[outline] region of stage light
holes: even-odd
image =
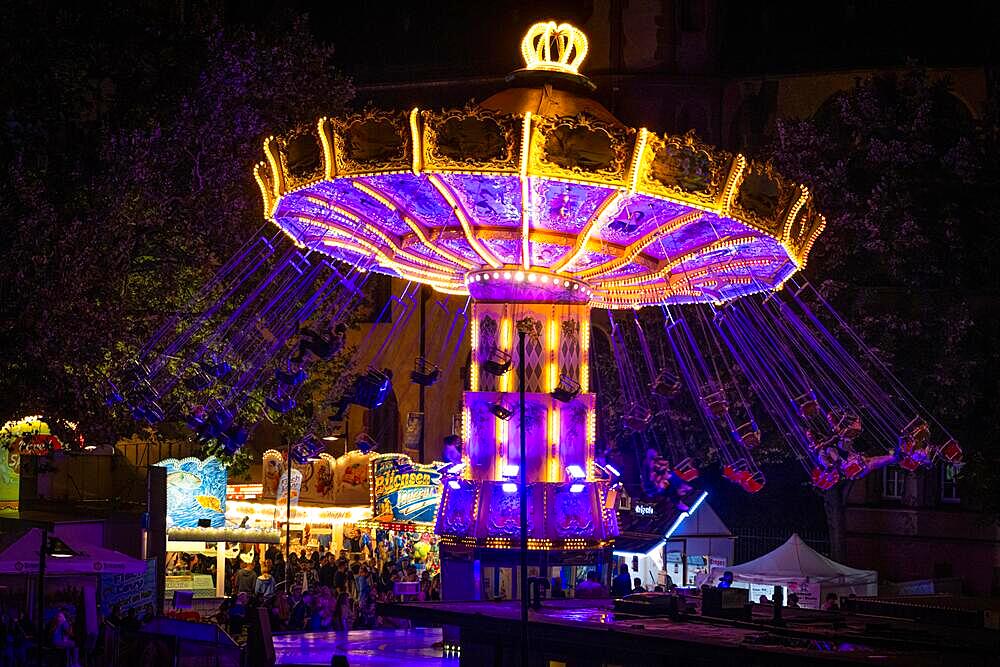
[[[49,536],[46,553],[49,556],[57,558],[69,558],[78,554],[61,539],[54,536]]]
[[[564,403],[569,403],[581,393],[581,388],[579,383],[565,375],[561,375],[558,384],[550,395],[557,400]]]
[[[585,488],[585,484],[579,483],[575,483],[570,486],[569,492],[574,493],[578,493],[582,492]]]
[[[460,475],[468,465],[464,462],[460,462],[451,465],[445,470],[446,474],[453,475]]]
[[[502,484],[502,488],[503,492],[508,493],[516,493],[518,489],[518,484],[511,482],[506,482]]]
[[[621,473],[612,465],[610,463],[604,464],[604,466],[610,473],[616,477],[620,477]]]
[[[509,421],[513,413],[513,411],[499,402],[489,403],[488,409],[494,416],[503,421]]]
[[[519,472],[519,465],[513,464],[507,464],[503,466],[502,473],[503,477],[510,478],[517,477]]]
[[[510,353],[503,350],[496,346],[491,349],[488,359],[482,363],[483,369],[492,375],[499,377],[508,372],[511,368],[512,360]]]
[[[566,465],[565,469],[568,476],[572,479],[583,479],[587,476],[582,467],[576,464]]]
[[[460,488],[460,484],[457,480],[451,479],[453,480],[449,480],[448,484],[449,488],[454,489],[452,490],[457,490]]]

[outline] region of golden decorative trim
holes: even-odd
[[[437,112],[426,111],[419,112],[422,119],[421,170],[467,173],[478,173],[487,172],[507,174],[514,174],[518,167],[518,126],[521,120],[518,116],[498,113],[488,110],[470,106],[460,110],[448,110]],[[498,158],[483,160],[474,158],[458,159],[445,155],[442,151],[442,131],[448,122],[461,122],[469,120],[477,120],[483,123],[493,123],[499,128],[504,154]]]

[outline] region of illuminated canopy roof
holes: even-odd
[[[265,140],[265,160],[255,168],[267,215],[300,245],[370,269],[427,284],[446,294],[470,294],[480,300],[582,300],[598,307],[619,308],[661,303],[716,302],[778,287],[805,263],[810,247],[825,225],[806,188],[777,175],[770,167],[705,145],[692,135],[669,136],[623,126],[596,102],[576,93],[590,82],[575,73],[578,55],[586,50],[585,38],[574,28],[540,23],[525,36],[526,67],[510,88],[476,106],[442,111],[368,112],[337,118],[320,118],[317,124]]]

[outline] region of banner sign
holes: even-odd
[[[221,461],[214,456],[203,460],[193,457],[189,457],[182,460],[172,458],[160,461],[155,465],[167,468],[167,495],[166,528],[191,528],[199,526],[199,520],[208,520],[212,528],[221,528],[225,526],[226,493],[227,489],[227,472]]]
[[[418,523],[434,523],[442,492],[441,475],[438,469],[439,465],[413,463],[409,456],[401,454],[384,454],[371,458],[371,482],[374,519],[380,521],[388,521]]]
[[[276,495],[275,505],[278,510],[290,503],[291,506],[297,506],[299,499],[303,476],[301,471],[293,467],[290,473],[282,474],[278,481]],[[289,488],[291,490],[289,499]]]
[[[117,605],[123,614],[130,609],[135,608],[141,611],[147,608],[155,609],[156,571],[156,559],[148,559],[145,572],[134,574],[101,574],[100,579],[100,606],[105,617],[109,617]]]

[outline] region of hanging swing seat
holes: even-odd
[[[249,435],[247,430],[242,425],[234,424],[229,428],[218,436],[218,440],[226,454],[231,456],[241,449],[245,445]]]
[[[675,397],[680,391],[682,387],[682,383],[678,376],[667,369],[662,369],[654,380],[650,387],[651,391],[655,394],[667,398]]]
[[[415,359],[414,368],[410,375],[412,382],[423,387],[427,387],[436,383],[440,377],[441,372],[439,367],[431,363],[424,357],[419,357]]]
[[[565,375],[561,375],[558,384],[550,395],[557,400],[564,403],[569,403],[581,393],[581,388],[580,384],[571,378]]]
[[[272,410],[280,414],[284,414],[290,411],[296,407],[296,402],[294,398],[290,396],[279,396],[275,397],[269,397],[265,398],[265,405]]]
[[[365,374],[358,377],[355,383],[351,402],[369,409],[375,409],[383,404],[391,388],[391,378],[389,374],[370,366]]]
[[[205,373],[214,378],[221,378],[232,372],[233,368],[226,360],[218,361],[213,358],[200,360],[198,364]]]
[[[760,432],[755,422],[751,420],[740,425],[736,430],[736,436],[743,446],[749,449],[753,449],[760,445],[761,439]]]
[[[963,456],[963,452],[958,442],[955,439],[951,438],[938,448],[938,454],[951,463],[961,463]]]
[[[686,482],[691,482],[699,476],[699,470],[694,464],[691,458],[687,457],[674,466],[674,473],[681,479]]]
[[[728,413],[729,403],[724,389],[715,389],[709,388],[704,392],[703,401],[706,409],[714,416],[720,418],[724,416]]]
[[[928,444],[930,433],[929,427],[923,419],[917,417],[912,420],[901,430],[899,438],[899,450],[908,455],[918,450],[925,449]]]
[[[646,407],[638,403],[632,403],[623,415],[623,424],[626,429],[635,432],[642,432],[648,427],[652,419],[651,411]]]
[[[185,387],[192,391],[203,391],[213,384],[214,378],[208,374],[198,371],[183,380]]]
[[[841,470],[844,476],[850,480],[854,480],[863,476],[867,472],[868,468],[865,458],[856,452],[847,457],[841,464]]]
[[[841,440],[851,442],[861,435],[863,428],[861,420],[859,416],[853,413],[838,408],[830,411],[827,415],[827,420],[833,432],[837,434]]]
[[[808,391],[794,399],[799,411],[799,415],[806,419],[810,419],[814,418],[820,414],[820,407],[815,395],[812,391]]]
[[[727,464],[723,468],[723,476],[732,483],[742,486],[746,480],[753,474],[748,470],[746,460],[740,459]]]
[[[835,469],[827,469],[817,466],[812,469],[811,477],[813,485],[822,490],[827,490],[836,485],[839,480],[839,472]]]
[[[378,442],[374,440],[371,436],[366,433],[360,433],[355,439],[355,447],[363,454],[367,454],[378,449]]]
[[[503,375],[510,370],[512,362],[512,358],[510,353],[503,350],[498,347],[494,346],[490,351],[488,358],[483,363],[483,369],[492,375],[499,377]]]
[[[143,420],[151,424],[159,423],[165,419],[165,414],[162,408],[154,401],[148,401],[150,402],[137,405],[132,409],[132,414],[135,419],[139,420]]]
[[[756,471],[747,476],[741,481],[740,486],[747,492],[753,494],[758,492],[762,489],[766,482],[766,479],[762,472]]]
[[[300,385],[307,379],[308,375],[304,369],[300,369],[294,372],[280,369],[275,369],[275,380],[281,385],[292,387],[295,387]]]

